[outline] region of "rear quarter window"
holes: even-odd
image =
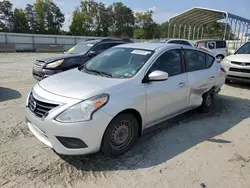
[[[206,69],[206,58],[205,53],[199,51],[193,50],[185,50],[186,52],[187,64],[187,68],[188,72],[190,72]]]
[[[226,48],[226,41],[216,41],[216,48]]]
[[[206,68],[208,68],[212,67],[213,64],[215,60],[215,58],[210,55],[206,54]]]

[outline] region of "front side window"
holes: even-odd
[[[106,43],[102,43],[104,44],[100,44],[96,46],[93,50],[94,51],[98,53],[100,53],[109,48],[109,45]]]
[[[137,49],[131,48],[110,48],[92,59],[87,63],[85,67],[81,69],[88,73],[95,72],[99,72],[104,73],[109,75],[113,78],[130,78],[137,74],[138,70],[139,71],[152,55],[155,52],[148,50]]]
[[[168,76],[172,76],[183,73],[182,72],[182,62],[180,52],[179,50],[171,50],[164,53],[157,59],[153,65],[150,70],[150,72],[152,72],[156,70],[158,70],[166,72],[170,75]]]
[[[189,72],[205,69],[206,67],[206,60],[205,53],[194,50],[185,50],[186,52],[187,64],[187,68]]]
[[[249,43],[245,43],[240,49],[239,47],[239,50],[234,53],[237,54],[250,54],[250,42],[247,42]]]

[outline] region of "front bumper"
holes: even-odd
[[[39,81],[49,76],[62,72],[63,71],[58,70],[44,69],[37,70],[33,68],[33,69],[32,73],[34,78]]]
[[[26,106],[26,121],[29,129],[35,137],[48,146],[54,149],[57,153],[65,155],[82,155],[87,154],[94,153],[99,151],[104,133],[108,125],[113,117],[109,115],[100,109],[93,116],[92,120],[83,122],[75,123],[63,123],[57,122],[54,118],[63,111],[69,106],[76,102],[73,98],[68,104],[60,106],[48,113],[50,114],[43,119],[38,117]],[[71,138],[74,140],[82,141],[86,145],[81,148],[72,148],[66,147],[64,143],[58,138]],[[58,96],[61,101],[62,97]]]
[[[231,80],[239,81],[244,82],[250,82],[250,66],[245,66],[237,65],[230,63],[227,63],[223,64],[224,69],[225,67],[226,73],[226,79]]]

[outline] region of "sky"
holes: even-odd
[[[250,0],[240,0],[236,1],[230,0],[120,0],[120,2],[122,2],[127,6],[131,8],[135,12],[140,12],[145,11],[150,9],[154,10],[154,14],[153,18],[157,23],[161,23],[169,20],[173,16],[183,12],[194,7],[201,7],[215,9],[225,11],[250,19]],[[72,13],[80,4],[80,0],[53,0],[59,6],[61,10],[65,15],[65,21],[63,29],[67,31],[69,30],[69,26],[72,20]],[[10,0],[14,8],[25,8],[26,4],[33,4],[35,0]],[[114,2],[118,2],[119,0],[106,0],[100,1],[102,0],[96,0],[97,2],[101,2],[107,5],[111,4]]]

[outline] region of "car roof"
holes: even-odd
[[[132,48],[139,49],[150,50],[155,51],[156,49],[158,50],[162,50],[174,48],[176,47],[179,48],[183,47],[187,49],[193,49],[193,47],[190,47],[186,45],[175,44],[161,43],[127,43],[129,44],[124,44],[117,46],[114,47],[117,48],[121,47],[128,48]]]
[[[205,42],[216,41],[214,42],[218,41],[222,41],[227,42],[225,40],[215,39],[216,40],[210,39],[202,39],[204,40],[199,40],[194,42]]]
[[[127,44],[118,45],[120,46],[116,46],[114,47],[119,47],[132,48],[141,49],[150,50],[154,50],[164,45],[164,43],[125,43]]]

